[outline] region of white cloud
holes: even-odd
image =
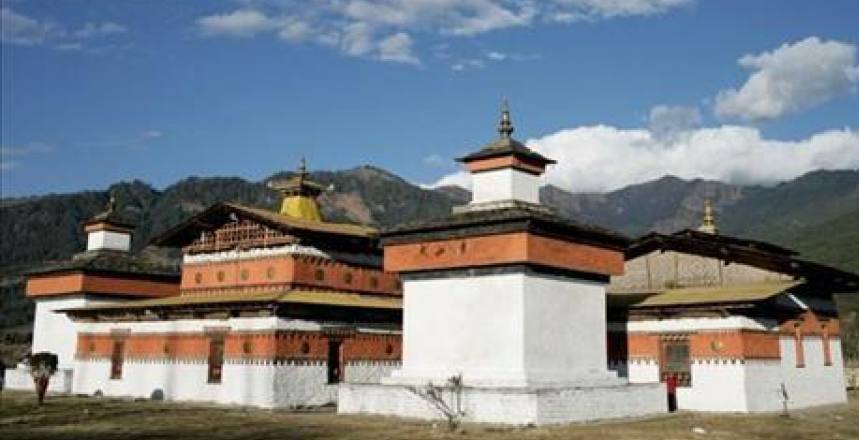
[[[83,39],[87,39],[100,36],[122,34],[128,32],[127,27],[111,22],[95,23],[87,22],[84,26],[73,33],[74,36]]]
[[[234,11],[199,17],[196,22],[199,31],[206,36],[247,37],[262,34],[278,35],[283,40],[294,43],[308,41],[339,49],[344,54],[380,60],[417,65],[421,62],[414,50],[416,36],[426,34],[441,36],[467,37],[510,28],[531,26],[535,23],[556,20],[562,14],[574,15],[592,20],[635,15],[654,15],[688,3],[694,0],[547,0],[543,1],[521,0],[340,0],[263,2],[266,7],[251,8],[247,6]],[[510,56],[496,51],[487,55],[490,60],[499,61]],[[467,65],[460,63],[454,70],[464,69]]]
[[[378,54],[379,60],[413,64],[420,64],[419,59],[413,55],[412,48],[413,42],[410,36],[403,32],[399,32],[383,39],[378,44]]]
[[[56,24],[49,21],[41,22],[21,14],[14,12],[11,8],[3,7],[0,11],[0,34],[4,43],[30,46],[41,44],[48,40],[64,34],[64,31]]]
[[[18,13],[7,7],[3,7],[0,11],[0,40],[4,44],[27,46],[37,46],[50,44],[53,49],[67,51],[77,51],[86,49],[81,41],[128,33],[128,28],[120,24],[108,21],[98,23],[88,22],[78,29],[72,30],[50,19],[37,19]]]
[[[207,16],[198,18],[197,23],[202,34],[206,36],[218,36],[249,37],[268,30],[274,29],[276,25],[275,21],[259,11],[250,9],[240,9],[230,13]]]
[[[40,154],[49,153],[54,150],[52,146],[41,143],[36,142],[25,145],[7,146],[0,146],[0,170],[6,171],[18,168],[21,164],[20,158],[25,158],[34,154]]]
[[[660,138],[648,129],[624,129],[603,125],[595,125],[562,130],[528,142],[529,147],[559,162],[550,168],[546,176],[548,182],[568,190],[579,192],[597,192],[614,190],[627,185],[649,181],[669,174],[688,179],[695,178],[715,179],[740,184],[760,183],[768,184],[791,179],[810,171],[820,169],[859,169],[859,133],[849,128],[825,131],[800,140],[786,141],[763,138],[758,128],[730,125],[708,128],[696,128],[668,138]],[[468,175],[461,171],[443,177],[432,186],[455,184],[468,187]]]
[[[648,123],[650,131],[657,137],[662,138],[667,137],[686,132],[697,127],[701,124],[701,115],[697,107],[675,106],[659,105],[651,108],[648,117]]]
[[[495,51],[489,51],[486,56],[490,59],[496,61],[502,61],[508,58],[508,56],[504,53],[499,52]]]
[[[562,22],[571,22],[583,20],[592,20],[634,16],[651,16],[665,13],[676,8],[691,5],[694,0],[554,0],[555,5],[551,14],[552,19]]]
[[[739,65],[754,71],[739,89],[729,89],[721,91],[716,98],[715,112],[722,117],[735,117],[747,120],[769,120],[818,105],[826,101],[855,91],[859,73],[856,57],[857,47],[852,44],[832,40],[824,41],[816,37],[810,37],[792,44],[785,44],[775,50],[755,55],[746,55],[739,59]]]

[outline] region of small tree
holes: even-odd
[[[28,362],[31,376],[32,376],[36,389],[38,402],[39,406],[43,403],[46,392],[48,388],[50,377],[55,374],[58,368],[58,359],[57,355],[49,352],[40,352],[34,354],[30,357]]]

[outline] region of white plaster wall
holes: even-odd
[[[162,333],[185,332],[200,332],[211,327],[227,327],[231,330],[245,330],[249,331],[260,330],[286,329],[303,330],[318,330],[322,327],[317,323],[310,321],[282,319],[277,317],[237,317],[224,319],[188,319],[164,321],[118,322],[78,323],[78,331],[86,333],[108,333],[114,330],[128,330],[134,333]]]
[[[739,412],[746,411],[745,365],[738,361],[708,360],[703,361],[693,360],[691,367],[691,387],[677,387],[677,403],[679,409],[699,411],[720,412]]]
[[[840,338],[830,338],[830,347],[832,359],[832,366],[824,366],[823,346],[821,338],[807,336],[803,338],[803,345],[805,366],[801,368],[796,368],[796,356],[793,336],[781,336],[780,341],[782,374],[788,392],[790,408],[798,408],[837,403],[845,403],[847,399]]]
[[[390,375],[395,370],[401,367],[400,361],[369,361],[363,360],[361,361],[350,361],[346,362],[345,371],[345,381],[356,383],[379,383],[382,378]]]
[[[79,295],[73,296],[39,297],[36,301],[33,331],[32,353],[46,351],[58,354],[59,368],[73,368],[77,337],[75,323],[64,314],[55,312],[56,310],[70,308],[81,307],[105,301]]]
[[[627,363],[625,364],[626,376],[630,383],[655,383],[660,381],[659,376],[659,363],[654,359],[632,359]]]
[[[616,330],[625,330],[629,332],[681,332],[701,330],[729,330],[734,329],[767,330],[774,328],[777,324],[774,320],[757,320],[742,316],[733,316],[717,318],[688,318],[657,320],[633,321],[625,323],[610,323],[609,328]]]
[[[131,235],[128,233],[122,233],[111,231],[102,230],[88,233],[87,240],[87,251],[106,249],[124,251],[130,251]]]
[[[274,406],[292,408],[308,406],[318,406],[335,403],[337,399],[337,385],[327,383],[327,362],[315,361],[308,363],[289,363],[279,364],[275,369],[273,385],[274,395]]]
[[[16,368],[5,369],[5,374],[3,388],[8,389],[30,391],[35,391],[35,386],[29,368],[25,365],[21,364]],[[55,393],[69,393],[72,389],[72,383],[73,371],[70,369],[60,369],[51,377],[48,387],[48,392]]]
[[[586,281],[517,273],[465,277],[418,280],[404,280],[404,327],[403,368],[393,373],[392,383],[407,381],[424,384],[429,380],[441,384],[450,376],[461,374],[466,384],[478,386],[532,386],[585,381],[593,385],[597,381],[618,383],[617,377],[606,369],[605,293],[603,284]]]
[[[417,383],[425,384],[427,380],[442,382],[451,376],[461,373],[466,381],[522,379],[524,366],[523,352],[524,338],[523,310],[525,276],[521,273],[457,278],[404,281],[403,354],[403,369],[394,372],[394,376],[400,378],[415,378]]]
[[[459,396],[449,389],[442,391],[443,401],[448,408],[457,408],[457,399],[461,402],[459,407],[464,413],[464,420],[468,422],[497,423],[518,425],[535,424],[541,425],[559,423],[640,416],[666,412],[665,390],[663,384],[648,384],[607,387],[584,387],[549,389],[483,388],[464,388]],[[429,400],[417,393],[425,390],[392,385],[354,384],[340,384],[338,412],[347,414],[362,413],[390,415],[422,419],[444,419],[442,412]]]
[[[105,396],[125,396],[145,398],[151,398],[159,389],[167,400],[203,401],[264,407],[272,407],[275,403],[274,377],[277,369],[270,364],[247,364],[227,362],[223,367],[222,383],[216,384],[207,383],[208,367],[206,360],[182,361],[144,361],[137,359],[126,359],[123,365],[122,379],[110,379],[110,359],[79,360],[76,366],[73,384],[73,393],[93,394],[99,391]]]
[[[539,203],[539,188],[540,182],[539,177],[534,175],[510,168],[501,169],[472,173],[472,203],[478,203],[507,200],[519,200],[531,203]]]
[[[527,276],[524,283],[524,365],[529,379],[540,381],[572,382],[596,378],[603,379],[609,376],[606,364],[607,356],[605,302],[605,284],[580,280],[574,281],[558,277],[540,276]]]

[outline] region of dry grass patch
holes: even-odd
[[[681,413],[651,419],[592,424],[531,428],[500,427],[481,425],[467,425],[457,432],[448,432],[443,423],[416,422],[390,418],[363,416],[337,416],[331,409],[306,412],[272,411],[246,408],[69,396],[49,396],[44,406],[36,408],[33,394],[7,391],[0,394],[0,439],[84,439],[91,440],[114,439],[248,440],[263,439],[363,439],[372,440],[405,439],[517,439],[657,440],[704,439],[723,440],[859,439],[859,392],[851,392],[851,402],[847,405],[796,412],[789,418],[773,415],[716,415]]]

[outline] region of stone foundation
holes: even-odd
[[[491,423],[518,425],[543,425],[652,415],[667,413],[667,399],[664,383],[611,386],[540,388],[490,388],[464,387],[458,393],[449,387],[441,389],[441,402],[425,396],[426,387],[412,387],[400,385],[343,383],[339,387],[338,414],[377,414],[429,420],[445,420],[443,408],[454,410],[458,409],[464,414],[462,420],[468,422]]]

